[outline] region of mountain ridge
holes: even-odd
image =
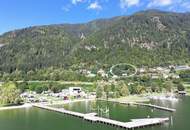
[[[0,43],[7,43],[0,48],[0,71],[11,72],[18,70],[28,71],[36,69],[41,69],[51,67],[79,69],[82,66],[90,69],[95,68],[109,67],[114,64],[122,62],[131,63],[138,66],[145,65],[150,66],[161,65],[189,63],[190,49],[190,13],[181,13],[167,12],[155,10],[136,12],[134,15],[117,17],[106,19],[100,19],[81,24],[62,24],[39,26],[31,27],[6,33],[0,36]]]

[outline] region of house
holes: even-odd
[[[163,72],[162,77],[165,79],[169,78],[169,75],[164,73]]]
[[[139,71],[139,73],[145,73],[147,71],[143,68],[140,68]]]
[[[159,79],[160,77],[160,75],[155,73],[153,73],[152,75],[151,73],[151,78],[154,79]]]
[[[107,75],[106,72],[102,69],[101,69],[96,73],[98,74],[102,77],[108,77],[108,73]]]
[[[69,93],[72,97],[73,96],[80,94],[82,90],[80,87],[70,87],[69,89]]]
[[[88,77],[96,77],[96,74],[91,73],[86,76]]]

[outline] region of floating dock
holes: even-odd
[[[137,119],[132,119],[131,122],[123,122],[115,120],[105,118],[96,116],[98,114],[94,113],[91,113],[85,114],[77,112],[69,111],[62,108],[55,108],[39,104],[33,104],[33,106],[39,108],[48,110],[65,114],[81,118],[88,121],[97,123],[101,123],[117,127],[128,129],[141,128],[155,125],[159,125],[164,123],[170,120],[168,119],[170,118],[153,118]]]
[[[175,112],[176,110],[176,109],[165,107],[160,106],[151,104],[140,103],[132,102],[131,103],[125,102],[120,102],[121,104],[134,105],[144,106],[153,108],[167,111],[171,112]]]
[[[118,101],[113,101],[101,99],[98,99],[102,101],[107,101],[117,103],[128,105],[133,105],[144,106],[153,108],[157,109],[171,112],[175,112],[176,110],[176,109],[165,107],[151,104],[142,103],[132,102]]]

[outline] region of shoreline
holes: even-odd
[[[94,98],[92,99],[81,99],[73,100],[59,101],[55,101],[51,103],[47,102],[48,103],[31,103],[34,104],[40,104],[49,106],[54,105],[58,105],[63,104],[63,105],[71,103],[81,102],[88,101],[93,101],[97,100]]]
[[[133,103],[141,103],[150,102],[150,98],[148,97],[153,96],[162,96],[167,94],[163,93],[156,93],[152,94],[148,93],[149,94],[137,95],[131,95],[126,97],[116,98],[109,98],[108,100],[106,99],[100,98],[84,99],[71,100],[55,101],[51,102],[53,103],[48,102],[34,103],[26,103],[22,105],[16,106],[10,106],[4,107],[0,107],[0,111],[4,110],[19,109],[24,108],[28,108],[32,107],[33,104],[39,104],[51,106],[52,105],[58,105],[63,104],[63,105],[71,103],[81,102],[88,101],[97,101],[95,100],[104,101],[115,102],[119,103],[117,102]],[[188,95],[187,95],[185,96],[190,96]]]
[[[16,106],[12,106],[4,107],[0,107],[0,111],[6,110],[19,109],[24,108],[28,108],[32,107],[32,105],[27,103],[22,105]]]
[[[129,103],[134,102],[138,103],[149,102],[150,100],[147,96],[143,95],[130,95],[130,96],[118,98],[108,98],[108,100],[103,98],[98,98],[97,100],[107,101],[116,102],[124,102],[124,101]]]
[[[88,101],[93,101],[97,99],[79,99],[77,100],[72,100],[62,101],[50,103],[26,103],[22,105],[13,106],[1,107],[0,106],[0,111],[7,110],[20,109],[25,108],[29,108],[34,106],[32,105],[38,104],[50,106],[53,105],[65,104],[64,105],[66,104],[79,102]]]

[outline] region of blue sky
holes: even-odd
[[[167,11],[184,12],[190,12],[190,0],[0,0],[0,34],[12,30],[31,26],[38,25],[56,24],[61,23],[81,23],[89,21],[94,19],[101,18],[107,18],[115,16],[124,15],[129,15],[141,10],[152,9],[158,9]]]

